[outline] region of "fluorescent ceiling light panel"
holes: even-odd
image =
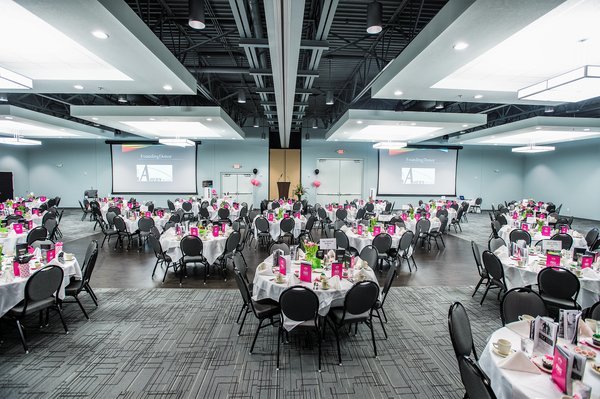
[[[11,71],[7,69],[0,67],[0,89],[30,89],[34,86],[32,80],[28,78],[17,73]]]
[[[386,142],[380,142],[373,145],[373,148],[378,149],[399,149],[404,148],[408,145],[407,144],[406,142],[393,142],[390,141]]]
[[[36,140],[26,139],[22,137],[0,137],[0,144],[3,144],[19,146],[27,146],[42,145],[41,141]]]
[[[120,122],[132,127],[137,130],[160,137],[215,138],[221,137],[221,135],[203,124],[199,122],[179,121],[163,121],[157,120],[155,121],[122,121]]]
[[[596,132],[584,132],[568,130],[567,131],[553,130],[543,130],[512,132],[507,134],[497,135],[493,138],[489,136],[479,141],[480,144],[516,145],[525,145],[533,143],[540,144],[557,143],[575,140],[579,140],[596,137],[600,137],[600,133]]]
[[[454,71],[436,83],[431,87],[438,89],[453,89],[487,91],[514,92],[525,87],[576,69],[584,65],[600,65],[600,30],[598,24],[600,17],[600,7],[597,0],[568,0],[463,66]]]
[[[419,126],[369,125],[349,137],[350,140],[382,140],[401,140],[406,141],[413,140],[424,137],[431,133],[433,133],[442,129],[441,127]]]
[[[103,60],[51,25],[13,1],[3,1],[0,16],[0,37],[6,38],[0,41],[0,66],[24,75],[34,80],[107,80],[126,81],[132,79]]]
[[[77,134],[64,129],[60,131],[60,128],[49,128],[31,123],[18,121],[13,119],[13,120],[0,119],[0,133],[7,134],[13,134],[17,133],[21,136],[42,137],[77,137]]]
[[[583,66],[574,70],[523,89],[519,90],[518,95],[519,99],[524,99],[546,101],[576,102],[595,97],[600,96],[600,66]]]
[[[159,143],[164,145],[173,146],[184,147],[193,146],[196,144],[192,141],[187,139],[173,138],[161,138],[163,139],[159,139]]]
[[[556,147],[552,146],[542,146],[531,145],[527,146],[514,148],[513,147],[512,152],[523,153],[536,153],[554,151]]]

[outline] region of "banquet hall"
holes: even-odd
[[[0,231],[0,398],[251,398],[600,398],[600,249],[600,30],[600,0],[0,0]]]

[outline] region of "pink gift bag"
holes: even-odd
[[[582,262],[581,267],[582,269],[587,268],[591,268],[594,260],[594,258],[593,256],[585,255],[583,256],[582,257]]]
[[[219,227],[218,225],[214,225],[212,231],[213,237],[218,237],[219,233]]]
[[[55,249],[51,249],[46,252],[47,263],[48,262],[52,261],[55,257]]]
[[[529,225],[526,223],[522,223],[521,225],[521,229],[525,231],[529,231]]]
[[[568,227],[566,226],[561,226],[560,233],[565,234],[569,233],[568,232]]]
[[[389,225],[387,229],[388,234],[393,235],[395,234],[396,226],[392,224],[393,225]]]
[[[15,210],[14,214],[17,216],[22,216],[22,211],[18,210]]]
[[[373,236],[376,236],[380,234],[381,232],[381,227],[379,226],[374,226],[373,229]]]
[[[419,221],[420,217],[421,217],[420,213],[416,213],[414,216],[415,220],[418,221]]]
[[[274,218],[274,214],[270,213],[268,215],[268,220],[269,222],[273,222]]]
[[[284,214],[284,219],[288,219],[289,218],[289,214],[287,213]]]
[[[28,230],[29,230],[33,229],[33,221],[31,220],[29,220],[27,221],[28,225]]]
[[[358,235],[362,235],[363,233],[363,227],[360,223],[357,227],[357,233]]]
[[[227,227],[225,223],[224,222],[221,226],[221,230],[224,234],[226,230],[226,226]]]

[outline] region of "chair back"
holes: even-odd
[[[190,213],[188,212],[192,211],[192,204],[188,201],[184,201],[182,204],[182,208],[185,212]]]
[[[470,356],[474,349],[472,333],[469,318],[463,305],[459,302],[456,302],[450,306],[448,317],[448,327],[452,344],[456,357],[459,358],[463,356]]]
[[[585,239],[588,246],[589,247],[591,247],[597,240],[600,234],[598,228],[591,228],[586,235]]]
[[[387,233],[381,233],[375,237],[372,242],[372,245],[377,249],[380,254],[387,253],[390,249],[392,245],[392,237]]]
[[[48,231],[45,227],[41,226],[38,226],[29,231],[29,232],[26,239],[27,246],[31,246],[34,242],[39,241],[43,241],[47,239],[48,235]]]
[[[345,221],[347,217],[347,213],[348,213],[346,209],[337,209],[335,215],[336,213],[336,218],[339,220]]]
[[[473,241],[471,241],[471,244],[472,250],[479,275],[481,276],[482,274],[483,269],[481,257],[481,252],[478,245]]]
[[[496,396],[491,387],[491,384],[489,379],[474,360],[465,356],[463,356],[458,358],[461,379],[466,391],[466,397],[470,398],[485,399],[496,399]]]
[[[537,278],[540,295],[545,295],[564,300],[571,300],[575,302],[578,296],[580,289],[580,282],[576,275],[564,268],[558,267],[546,267],[539,272]]]
[[[218,213],[218,215],[219,219],[224,220],[229,218],[230,214],[230,210],[227,208],[219,208]]]
[[[241,240],[241,233],[238,231],[233,231],[229,236],[226,241],[225,248],[226,253],[231,253],[235,251]]]
[[[148,241],[152,249],[157,257],[161,258],[164,253],[162,246],[158,238],[157,238],[153,235],[148,236]]]
[[[339,230],[334,231],[334,236],[336,240],[336,247],[340,249],[348,249],[350,245],[349,244],[349,240],[347,236],[344,231]]]
[[[515,229],[511,231],[509,235],[509,239],[510,243],[516,243],[521,240],[525,241],[525,242],[528,247],[531,243],[531,235],[527,231],[520,229]]]
[[[493,252],[489,251],[484,251],[482,255],[482,259],[484,267],[489,276],[494,280],[503,284],[504,284],[504,270],[502,264],[500,260]]]
[[[199,214],[202,219],[206,219],[206,220],[210,219],[210,214],[207,207],[201,207],[199,211]]]
[[[150,230],[150,235],[151,235],[158,239],[159,237],[160,239],[161,234],[157,227],[156,226],[152,226],[152,228]]]
[[[184,237],[180,242],[180,248],[184,256],[201,256],[203,252],[203,243],[199,237],[189,235]]]
[[[26,309],[28,302],[42,300],[53,296],[53,294],[57,292],[63,282],[64,270],[60,267],[55,265],[51,265],[43,268],[29,277],[25,287],[25,304],[24,309]]]
[[[290,255],[291,251],[289,246],[285,243],[273,243],[269,249],[269,253],[271,254],[276,250],[282,250],[285,256],[286,255]]]
[[[82,270],[86,268],[89,262],[91,257],[94,252],[98,252],[98,241],[96,240],[92,240],[88,245],[85,255],[83,263]]]
[[[234,277],[244,303],[250,308],[254,314],[255,313],[253,304],[251,299],[251,295],[247,284],[245,280],[239,271],[234,269]]]
[[[84,283],[79,287],[83,288],[84,284],[89,283],[93,271],[95,267],[98,255],[98,244],[96,240],[93,240],[92,243],[95,243],[95,250],[93,250],[90,256],[87,260],[87,264],[84,264],[83,271],[82,283]]]
[[[319,306],[319,300],[315,292],[304,286],[292,286],[282,292],[279,298],[279,302],[282,314],[287,318],[296,322],[317,321]]]
[[[306,231],[309,232],[312,230],[315,222],[315,217],[311,215],[307,220],[305,228]]]
[[[175,206],[173,202],[171,200],[167,199],[167,201],[168,209],[172,212],[176,211],[175,210]]]
[[[108,212],[112,212],[116,215],[120,215],[121,213],[121,209],[118,207],[114,206],[110,206],[107,210],[107,214]]]
[[[361,315],[371,311],[379,296],[379,286],[374,281],[364,281],[356,283],[346,294],[344,301],[344,311],[342,320],[344,319],[346,314],[348,313],[352,315]]]
[[[240,219],[244,219],[248,214],[248,208],[247,206],[243,206],[240,211],[239,213],[239,217]]]
[[[302,203],[300,202],[295,202],[293,205],[292,210],[296,212],[297,212],[301,211],[302,207]]]
[[[379,254],[377,248],[372,245],[368,245],[362,249],[359,255],[360,258],[367,263],[369,267],[373,268],[377,265]]]
[[[254,224],[259,233],[268,233],[270,228],[268,220],[264,217],[260,216],[255,219],[255,220]]]
[[[317,214],[320,220],[326,220],[327,218],[327,213],[324,208],[320,207],[317,211]]]
[[[138,229],[142,232],[150,232],[153,226],[154,228],[155,224],[155,223],[153,218],[147,217],[143,216],[145,217],[141,217],[138,221]]]
[[[508,222],[504,214],[500,214],[496,219],[497,223],[498,221],[500,225],[503,226],[508,224]]]
[[[382,307],[385,301],[385,300],[397,273],[397,268],[395,265],[391,265],[387,273],[383,289],[382,290],[383,297],[382,298],[381,305]]]
[[[234,267],[242,276],[245,280],[247,282],[248,282],[247,271],[247,267],[245,263],[241,254],[242,253],[236,252],[233,257],[233,261]]]
[[[445,209],[438,209],[436,213],[436,217],[440,218],[442,216],[448,217],[448,211]]]
[[[179,214],[172,214],[169,219],[168,222],[178,223],[181,222],[181,219]]]
[[[112,228],[114,225],[114,218],[119,215],[113,212],[107,212],[106,216],[107,222],[110,228]]]
[[[503,246],[507,246],[505,242],[502,238],[498,237],[492,237],[488,242],[488,250],[494,252]]]
[[[127,232],[127,229],[126,224],[121,216],[115,216],[113,219],[114,226],[117,231],[122,232]]]
[[[374,204],[370,202],[368,203],[364,206],[365,211],[371,213],[374,211]]]
[[[440,221],[440,226],[438,231],[443,234],[445,233],[447,226],[448,222],[448,218],[447,217],[442,215],[442,216],[439,217]]]
[[[562,249],[568,250],[572,247],[573,243],[573,237],[570,235],[566,233],[557,233],[551,237],[551,240],[556,240],[561,241],[562,245]]]
[[[421,234],[421,233],[425,233],[429,232],[431,226],[431,222],[430,220],[425,218],[422,218],[417,221],[415,229],[418,233],[417,236]]]
[[[519,316],[527,314],[534,317],[541,316],[547,316],[547,310],[544,302],[540,295],[529,288],[523,287],[518,287],[510,290],[503,297],[501,304],[501,317],[503,325],[514,322],[519,320]]]
[[[414,238],[414,234],[412,231],[408,230],[402,236],[399,243],[399,248],[398,246],[399,251],[407,251],[410,247]]]
[[[285,218],[280,221],[280,230],[284,233],[291,233],[293,230],[295,226],[295,222],[293,218]]]
[[[366,212],[365,208],[361,208],[357,210],[356,216],[356,220],[358,220],[358,221],[364,218]]]

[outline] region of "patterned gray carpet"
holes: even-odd
[[[248,353],[257,322],[250,319],[239,338],[235,321],[241,300],[236,290],[153,289],[139,290],[97,289],[102,306],[91,311],[91,320],[86,322],[76,304],[65,305],[70,334],[65,335],[57,318],[51,317],[50,326],[39,331],[36,317],[29,321],[28,337],[31,351],[27,356],[23,352],[12,324],[1,324],[3,341],[0,347],[0,398],[322,398],[462,398],[463,392],[447,330],[448,305],[457,300],[463,301],[471,315],[476,346],[480,352],[489,334],[500,326],[497,301],[490,299],[481,307],[470,295],[471,287],[404,287],[391,289],[386,303],[389,339],[384,341],[379,324],[376,329],[379,358],[374,359],[368,327],[360,326],[357,336],[341,335],[343,366],[336,365],[335,340],[329,330],[324,343],[323,373],[317,373],[317,353],[314,338],[311,344],[303,333],[290,335],[290,343],[282,347],[282,370],[275,370],[276,330],[271,327],[261,330],[253,356]],[[89,310],[94,306],[86,296],[84,303]]]

